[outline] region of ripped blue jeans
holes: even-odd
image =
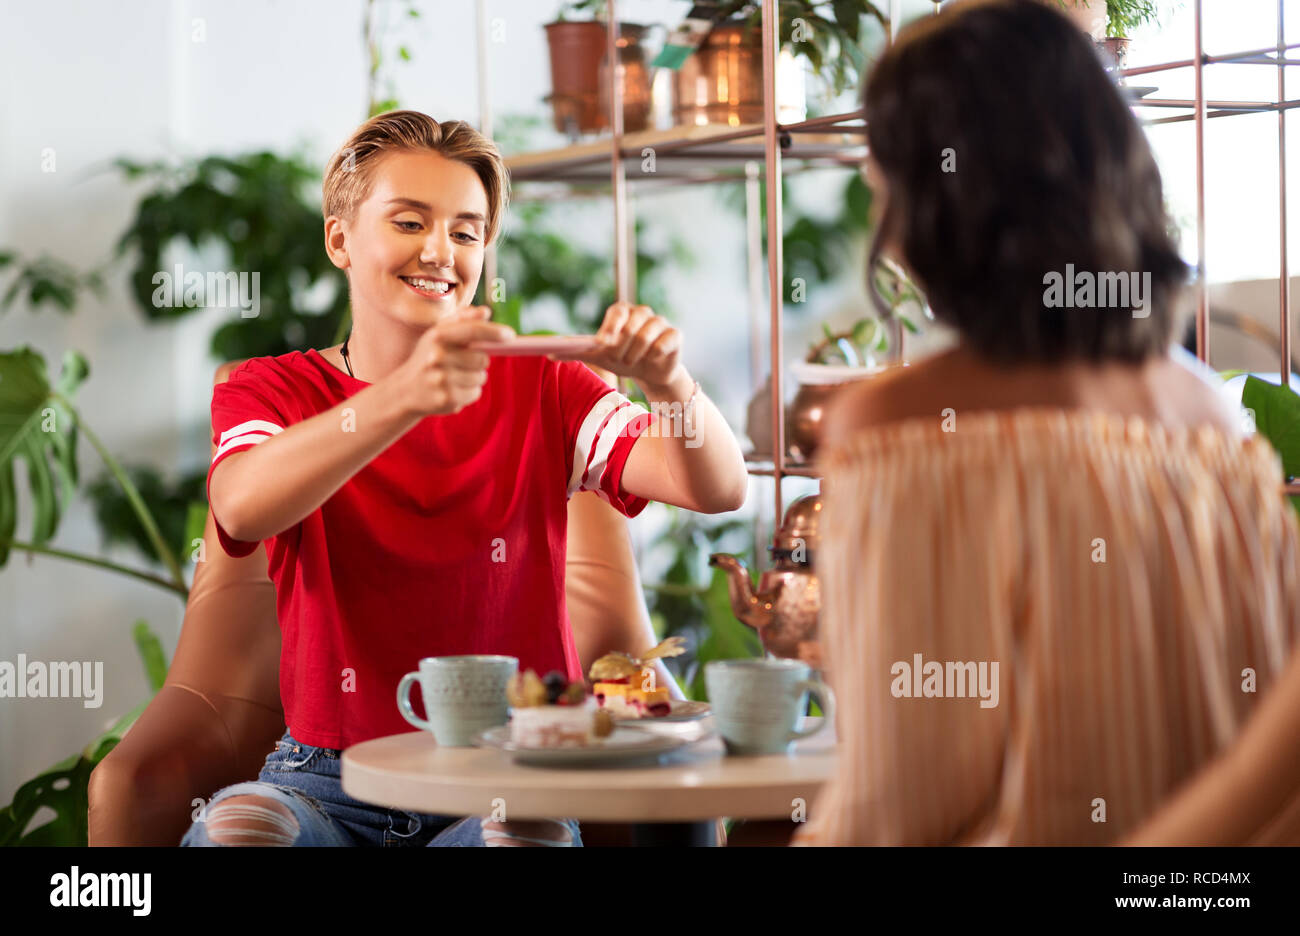
[[[264,836],[268,845],[408,847],[412,846],[467,847],[485,846],[482,818],[415,813],[361,802],[345,794],[341,786],[341,751],[298,743],[287,730],[264,763],[257,780],[227,786],[215,793],[180,841],[181,846],[220,846],[208,836],[207,823],[222,800],[241,795],[255,795],[270,799],[290,810],[293,821],[273,810],[250,805],[228,804],[221,809],[230,825],[222,826],[229,831],[238,823],[241,836]],[[582,844],[576,819],[552,820],[566,826],[574,847]],[[505,833],[490,831],[486,835],[498,838],[512,838]]]

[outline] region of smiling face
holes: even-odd
[[[335,264],[348,270],[354,317],[381,315],[419,329],[433,324],[454,310],[471,304],[482,270],[488,199],[480,178],[470,166],[427,150],[403,150],[386,154],[374,165],[369,194],[358,206],[354,218],[347,222],[332,216],[326,223],[326,240]]]

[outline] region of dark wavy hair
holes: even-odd
[[[1192,269],[1178,256],[1174,231],[1163,204],[1161,179],[1144,134],[1103,65],[1094,44],[1059,11],[1041,0],[963,0],[904,29],[872,69],[863,94],[868,143],[889,187],[886,206],[871,249],[868,278],[877,308],[888,311],[873,283],[883,244],[894,241],[938,319],[955,327],[968,345],[990,359],[1009,364],[1079,359],[1136,361],[1166,350],[1180,322],[1179,297]],[[1076,272],[1150,274],[1149,316],[1136,318],[1131,308],[1066,308],[1045,306],[1045,276],[1065,272],[1069,263]]]

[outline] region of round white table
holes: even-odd
[[[439,748],[429,732],[417,731],[370,740],[347,748],[342,755],[342,788],[353,798],[392,808],[442,815],[492,815],[503,810],[506,818],[568,817],[595,822],[637,823],[637,844],[712,844],[715,818],[791,819],[801,805],[805,815],[818,791],[831,775],[835,764],[834,725],[829,725],[809,739],[797,742],[790,754],[746,757],[726,756],[720,738],[712,732],[711,717],[696,722],[656,724],[650,730],[679,734],[693,742],[646,765],[568,768],[516,765],[508,753],[492,748]],[[810,727],[822,719],[807,717],[803,726]]]

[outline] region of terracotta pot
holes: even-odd
[[[1108,69],[1124,69],[1127,65],[1127,55],[1130,43],[1130,39],[1123,37],[1106,37],[1098,41],[1103,51],[1103,55],[1108,64]]]
[[[551,101],[556,129],[571,136],[598,131],[608,125],[605,112],[600,106],[599,83],[600,69],[606,46],[606,31],[603,23],[595,21],[549,23],[545,25],[550,55],[551,85]]]

